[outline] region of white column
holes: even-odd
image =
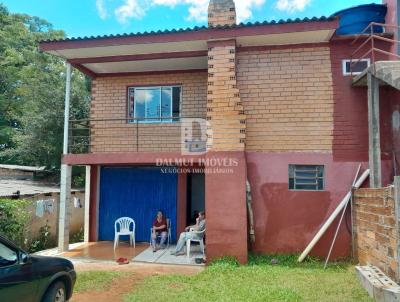
[[[61,165],[60,198],[59,212],[58,245],[59,252],[68,251],[69,247],[69,230],[71,210],[71,173],[72,169],[71,166],[64,164]]]
[[[85,194],[84,213],[84,242],[89,242],[89,219],[90,201],[90,185],[91,177],[90,179],[91,170],[91,166],[86,166],[85,190]]]
[[[59,216],[58,239],[58,246],[59,252],[63,252],[68,250],[69,246],[69,232],[71,209],[70,203],[71,195],[71,177],[72,167],[65,164],[61,164],[60,194]],[[68,144],[69,122],[70,93],[71,91],[71,65],[68,63],[66,63],[66,86],[65,97],[64,120],[64,128],[63,151],[64,155],[68,153]]]

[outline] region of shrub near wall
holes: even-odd
[[[0,199],[0,233],[18,245],[25,248],[27,247],[27,242],[26,238],[27,232],[26,226],[30,216],[28,212],[24,209],[31,203],[29,201],[23,200]]]
[[[30,252],[35,252],[55,246],[55,242],[51,237],[50,227],[48,225],[46,221],[45,221],[37,234],[32,234],[30,226],[30,222],[32,213],[26,209],[32,205],[33,201],[18,199],[0,199],[0,233],[7,238],[17,244],[17,245]]]

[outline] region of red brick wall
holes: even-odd
[[[246,140],[246,151],[315,151],[330,152],[332,148],[333,110],[334,105],[333,98],[330,53],[329,47],[325,46],[293,47],[288,46],[280,49],[240,51],[237,56],[238,62],[237,80],[241,98],[247,119]]]
[[[218,151],[243,151],[245,147],[245,141],[246,117],[243,112],[243,107],[240,97],[236,77],[236,41],[217,41],[209,43],[208,60],[209,71],[208,76],[207,111],[207,120],[212,131],[208,132],[207,150]]]
[[[351,76],[343,76],[342,67],[342,60],[351,58],[352,53],[358,48],[359,44],[351,45],[352,39],[335,41],[330,42],[333,87],[334,110],[333,115],[333,141],[332,150],[334,161],[368,161],[368,121],[367,90],[367,86],[357,87],[351,86]],[[392,181],[392,145],[391,122],[392,111],[389,97],[393,89],[386,86],[381,86],[380,91],[380,112],[381,144],[383,164],[382,167],[382,181],[385,186]],[[381,49],[388,50],[390,45],[377,42],[377,47]],[[386,59],[382,56],[378,56],[378,59]],[[369,50],[366,46],[364,51]],[[362,50],[359,54],[363,54]]]
[[[397,225],[395,219],[395,212],[394,191],[393,187],[389,187],[378,189],[359,189],[354,192],[353,207],[354,235],[354,245],[355,257],[361,265],[371,264],[378,267],[386,273],[390,277],[398,280],[399,274],[398,270],[397,253],[398,236]]]
[[[199,72],[197,73],[166,74],[160,75],[116,77],[97,78],[93,81],[91,111],[91,119],[125,119],[127,116],[127,86],[135,86],[176,85],[182,85],[181,117],[200,117],[205,118],[206,112],[207,82],[207,72]],[[92,129],[91,136],[92,140],[91,153],[108,152],[164,151],[180,151],[180,139],[181,135],[180,123],[167,123],[139,124],[137,129],[137,124],[130,124],[123,120],[117,120],[113,121],[94,121],[91,123]],[[136,135],[137,131],[139,136],[138,147],[136,141]]]

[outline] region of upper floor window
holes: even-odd
[[[128,116],[134,118],[139,122],[170,122],[178,120],[180,116],[181,90],[181,86],[158,86],[154,87],[128,87]]]
[[[289,189],[294,190],[324,190],[324,165],[289,165]]]
[[[347,76],[352,75],[357,75],[361,73],[367,68],[370,66],[370,59],[362,59],[358,61],[356,60],[342,60],[342,63],[343,75]]]

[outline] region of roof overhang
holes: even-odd
[[[62,41],[45,41],[40,43],[41,50],[65,59],[78,69],[92,77],[107,76],[114,74],[185,70],[207,70],[207,53],[209,41],[220,40],[236,39],[238,47],[267,46],[329,42],[338,25],[338,20],[332,20],[267,24],[258,24],[219,28],[205,28],[198,30],[170,31],[169,32],[118,36],[60,40]]]

